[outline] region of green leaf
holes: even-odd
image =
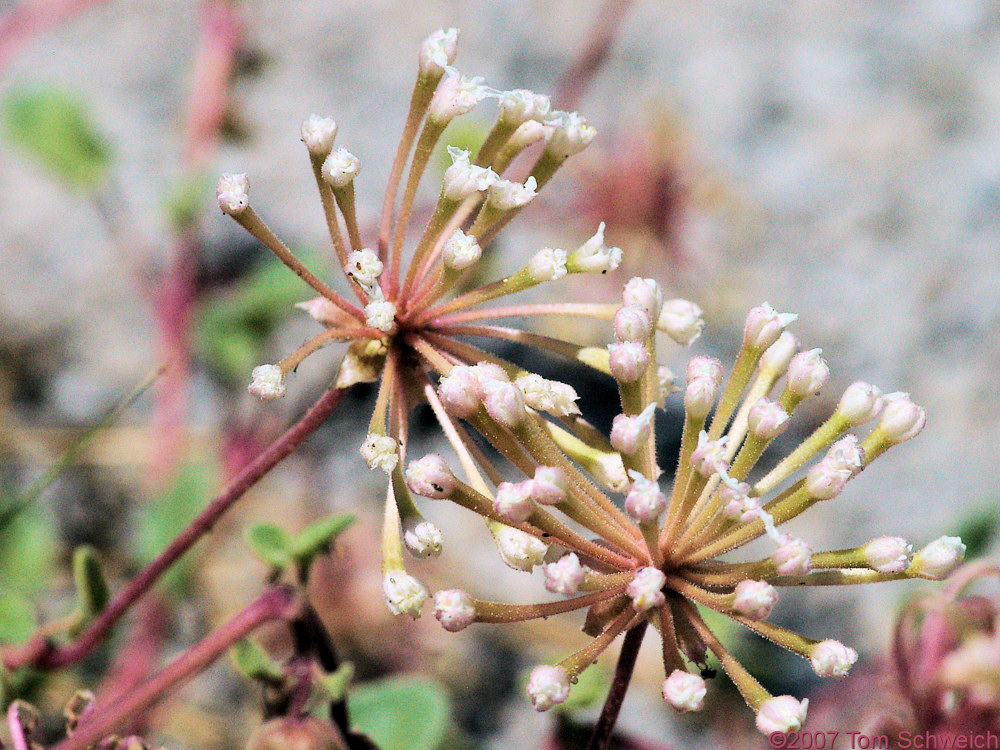
[[[99,562],[96,551],[87,544],[74,549],[73,560],[73,574],[78,598],[77,611],[77,619],[70,631],[70,635],[75,637],[84,627],[106,607],[110,597],[109,589]]]
[[[381,750],[434,750],[441,746],[450,725],[450,701],[444,688],[436,681],[422,677],[402,677],[371,683],[353,688],[348,695],[348,709],[356,730],[368,735]]]
[[[165,208],[170,225],[179,231],[190,228],[205,211],[208,207],[217,205],[213,200],[212,181],[206,174],[187,178],[174,187],[165,201]]]
[[[37,628],[36,610],[30,599],[8,589],[0,590],[0,643],[17,643],[27,640]]]
[[[982,555],[996,536],[1000,525],[1000,518],[994,509],[984,509],[965,519],[956,534],[960,537],[966,546],[966,559],[972,559]]]
[[[577,682],[573,687],[567,700],[555,708],[559,710],[569,712],[594,706],[603,701],[609,690],[611,681],[611,676],[608,672],[596,665],[592,665],[581,673]]]
[[[264,561],[275,568],[284,569],[292,560],[292,539],[284,529],[269,523],[254,525],[247,531],[247,540],[254,552]]]
[[[322,692],[326,701],[331,702],[339,701],[344,698],[348,686],[354,675],[354,667],[352,663],[347,662],[340,664],[335,672],[322,676],[317,682],[317,686]]]
[[[110,164],[110,151],[104,139],[98,132],[80,99],[63,91],[39,89],[25,89],[8,94],[3,103],[4,124],[8,137],[44,167],[74,187],[86,190],[93,190]]]
[[[301,567],[307,568],[316,555],[327,552],[337,537],[355,522],[355,515],[342,515],[328,518],[312,524],[295,537],[291,549],[291,553]]]
[[[270,656],[260,645],[249,639],[245,639],[236,643],[231,650],[232,659],[238,671],[248,678],[268,683],[281,683],[286,675],[280,664],[274,660]]]

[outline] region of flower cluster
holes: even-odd
[[[844,676],[858,655],[837,641],[809,639],[767,622],[783,586],[865,583],[913,577],[942,578],[960,561],[965,548],[957,538],[943,537],[912,556],[908,542],[883,536],[857,548],[820,552],[777,528],[815,503],[836,497],[849,480],[886,450],[918,434],[925,413],[903,393],[883,394],[873,386],[858,382],[847,389],[831,417],[771,470],[751,484],[750,473],[773,439],[785,429],[799,404],[824,387],[829,371],[818,350],[798,352],[798,341],[785,328],[795,319],[762,304],[747,315],[742,347],[727,377],[720,361],[699,355],[688,363],[683,393],[685,421],[676,471],[669,487],[661,485],[654,446],[656,410],[677,390],[672,372],[657,363],[657,331],[686,346],[700,336],[704,323],[697,304],[666,299],[654,279],[634,278],[626,284],[620,305],[560,303],[482,307],[492,301],[571,274],[612,272],[621,261],[621,249],[605,246],[603,227],[573,251],[542,247],[526,264],[498,280],[455,295],[452,291],[504,227],[544,187],[564,161],[590,144],[595,132],[578,114],[554,111],[547,97],[521,90],[500,92],[454,70],[457,30],[433,33],[423,44],[408,117],[389,179],[374,250],[361,243],[352,187],[362,162],[344,148],[332,149],[338,127],[331,119],[312,116],[301,127],[334,247],[355,303],[332,289],[295,258],[250,206],[246,176],[225,174],[218,184],[219,205],[320,294],[299,305],[325,329],[283,361],[255,368],[249,391],[266,400],[284,395],[286,377],[306,356],[331,341],[349,341],[335,385],[380,382],[362,457],[372,467],[389,475],[383,530],[384,595],[392,612],[418,617],[430,594],[404,567],[403,548],[419,558],[441,554],[441,531],[423,518],[413,495],[454,502],[485,518],[504,563],[520,571],[543,568],[546,590],[565,598],[527,606],[484,601],[456,588],[434,594],[435,617],[451,632],[477,622],[505,623],[586,608],[589,643],[557,664],[535,668],[527,689],[538,711],[566,700],[573,682],[618,636],[648,621],[663,638],[664,698],[680,712],[701,709],[707,686],[696,670],[713,653],[736,684],[765,732],[796,730],[805,718],[806,701],[769,694],[724,647],[699,614],[698,605],[720,612],[808,660],[820,676]],[[541,348],[592,367],[618,381],[622,408],[607,437],[582,418],[573,387],[535,374],[476,347],[468,337],[505,340]],[[452,160],[427,223],[408,247],[409,219],[428,160],[449,122],[489,98],[499,101],[498,117],[477,154],[449,147]],[[605,348],[588,347],[484,321],[549,314],[590,317],[611,322],[616,340]],[[431,454],[406,464],[407,416],[418,401],[429,403],[461,465],[461,479],[441,455]],[[774,545],[769,557],[746,562],[720,561],[719,557],[762,537]],[[469,434],[470,427],[495,447],[504,464],[487,457]],[[862,439],[854,430],[876,418],[876,426]]]

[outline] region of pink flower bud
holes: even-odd
[[[469,594],[459,589],[437,591],[434,596],[434,616],[441,624],[444,629],[450,632],[457,632],[465,628],[475,621],[475,609],[473,601]]]
[[[834,468],[845,470],[853,477],[859,473],[864,465],[864,452],[857,437],[851,433],[832,443],[824,459],[828,465]]]
[[[613,324],[616,336],[621,342],[642,342],[647,338],[652,330],[650,318],[643,308],[636,306],[626,306],[618,309],[613,320]]]
[[[447,376],[441,378],[438,387],[438,395],[446,411],[452,416],[459,418],[467,418],[478,409],[480,402],[478,394],[478,381],[470,366],[458,365],[452,368]]]
[[[797,314],[779,314],[765,301],[760,305],[751,309],[746,319],[743,340],[745,345],[753,349],[765,349],[773,344],[779,337],[787,325],[797,319]]]
[[[689,382],[700,378],[704,378],[712,383],[714,388],[718,388],[720,386],[723,374],[723,369],[722,364],[718,359],[707,356],[699,355],[690,359],[686,369],[686,380]]]
[[[636,611],[641,612],[663,605],[665,601],[665,596],[662,590],[667,578],[664,573],[655,567],[644,567],[636,570],[633,580],[628,584],[626,592],[632,600],[632,606]]]
[[[685,389],[684,398],[685,408],[688,418],[696,420],[703,419],[707,416],[715,402],[718,390],[716,381],[702,376],[689,381]]]
[[[494,503],[494,509],[500,516],[513,523],[520,523],[526,521],[535,510],[535,505],[531,497],[531,480],[518,483],[502,482],[497,487]]]
[[[564,472],[561,468],[550,466],[540,466],[536,468],[531,486],[531,497],[537,503],[544,505],[554,505],[566,501],[568,488],[568,480]]]
[[[760,398],[751,408],[748,414],[748,429],[756,437],[763,440],[771,440],[781,434],[788,426],[789,416],[782,406],[778,403],[765,398]]]
[[[791,696],[785,695],[764,700],[759,707],[756,719],[757,728],[765,735],[776,733],[786,733],[799,730],[805,721],[808,707],[808,698],[800,701]]]
[[[899,573],[906,569],[910,561],[911,545],[902,537],[882,536],[874,539],[867,543],[863,549],[863,554],[869,567],[881,573]]]
[[[796,336],[785,330],[774,343],[765,350],[761,357],[759,365],[761,371],[766,371],[780,374],[786,371],[799,348],[799,343]]]
[[[787,378],[787,386],[789,391],[800,398],[805,398],[819,393],[828,380],[830,372],[827,363],[821,356],[822,349],[814,349],[809,351],[800,353],[793,357],[788,367]]]
[[[877,387],[867,383],[858,381],[852,384],[846,389],[839,402],[836,412],[852,425],[859,425],[877,416],[882,411],[883,403],[881,392]]]
[[[707,478],[721,470],[724,471],[729,467],[725,457],[729,440],[728,435],[716,440],[710,440],[706,431],[700,431],[698,443],[690,458],[690,463],[701,476]]]
[[[733,609],[738,613],[752,620],[762,620],[769,616],[777,601],[777,593],[773,586],[764,581],[744,580],[737,585],[734,592]]]
[[[537,711],[546,711],[555,705],[563,703],[569,697],[570,689],[570,681],[569,676],[565,669],[559,666],[541,665],[533,669],[529,678],[527,689],[528,694],[534,706]]]
[[[301,137],[311,155],[318,157],[324,157],[331,152],[334,140],[338,130],[336,122],[331,118],[325,118],[312,113],[301,125]]]
[[[824,459],[811,468],[806,475],[804,486],[810,496],[819,500],[828,500],[838,495],[844,488],[852,473],[846,469],[837,467]]]
[[[488,96],[489,90],[482,77],[468,77],[461,75],[456,72],[447,72],[438,85],[428,107],[428,119],[439,124],[446,124],[455,118],[470,111],[480,102]]]
[[[907,393],[895,393],[884,396],[884,408],[878,427],[892,444],[896,444],[906,441],[917,435],[923,429],[926,419],[924,410],[912,402]]]
[[[829,639],[816,644],[811,648],[810,661],[816,674],[821,677],[845,677],[858,658],[856,651],[835,640]]]
[[[749,496],[750,486],[743,482],[738,482],[735,487],[729,484],[725,484],[719,489],[720,499],[723,504],[723,515],[732,520],[737,520],[743,523],[747,523],[760,517],[762,506],[760,498]]]
[[[811,551],[807,544],[801,539],[796,539],[786,535],[781,544],[772,554],[770,559],[775,564],[777,571],[780,575],[803,575],[811,571]]]
[[[519,183],[503,179],[498,179],[489,186],[487,201],[494,207],[502,211],[507,211],[522,207],[532,200],[537,194],[537,180],[531,175],[523,185]],[[562,275],[565,275],[565,251],[560,251],[562,255]]]
[[[631,416],[620,414],[614,418],[610,437],[610,441],[615,450],[625,454],[633,454],[650,436],[653,424],[655,404],[650,404],[639,415]]]
[[[517,89],[503,92],[500,96],[499,102],[500,110],[498,119],[510,125],[519,125],[530,120],[541,122],[549,113],[551,106],[550,100],[548,96],[522,89]]]
[[[449,467],[442,457],[436,454],[428,454],[420,459],[409,463],[405,475],[407,485],[412,492],[425,497],[435,499],[441,499],[449,497],[455,489],[457,480]]]
[[[526,416],[525,403],[521,390],[513,383],[496,380],[491,380],[482,385],[483,399],[483,404],[491,418],[505,427],[513,428],[520,424]]]
[[[223,173],[220,177],[217,184],[216,195],[220,209],[225,213],[233,217],[240,216],[249,206],[249,182],[246,174],[237,174]]]
[[[692,711],[699,711],[703,708],[704,700],[707,690],[705,680],[700,676],[683,670],[675,669],[663,683],[662,692],[664,698],[673,708],[682,713]]]
[[[664,332],[677,343],[683,345],[689,345],[699,338],[705,325],[702,309],[696,303],[683,299],[671,299],[663,302],[656,326],[660,330]]]
[[[626,496],[625,503],[625,510],[633,518],[640,522],[647,523],[655,521],[663,512],[666,508],[666,496],[660,491],[658,483],[647,478],[637,471],[630,471],[633,482]]]
[[[633,383],[639,380],[648,365],[649,356],[644,344],[634,341],[616,342],[608,345],[609,359],[609,368],[613,377],[623,383]]]
[[[909,572],[920,577],[932,580],[940,580],[948,576],[963,561],[966,550],[966,546],[959,537],[949,536],[943,536],[928,544],[916,553],[908,569]]]
[[[576,554],[568,553],[560,558],[557,562],[547,564],[542,567],[546,579],[545,586],[548,591],[566,596],[572,596],[576,594],[585,577],[585,571]]]
[[[471,367],[470,370],[476,381],[476,392],[480,399],[484,398],[486,384],[493,381],[508,382],[510,380],[506,372],[498,365],[492,362],[482,361]]]
[[[445,171],[442,187],[442,194],[445,199],[456,202],[460,202],[478,192],[486,191],[499,178],[491,169],[474,165],[470,162],[471,156],[470,151],[449,146],[447,150],[454,163]]]
[[[643,309],[651,320],[658,320],[663,302],[662,291],[657,281],[649,278],[634,277],[625,284],[622,296],[623,306],[637,306]]]

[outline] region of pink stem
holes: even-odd
[[[0,69],[14,55],[18,48],[29,42],[33,36],[46,29],[54,26],[93,5],[99,4],[100,0],[53,0],[49,2],[21,2],[0,20]]]
[[[484,319],[494,319],[543,315],[572,315],[590,317],[600,320],[612,320],[617,306],[612,304],[560,303],[529,304],[492,308],[483,308],[446,314],[429,321],[432,326],[449,325]]]
[[[10,705],[7,712],[9,729],[14,750],[30,750],[29,744],[20,719],[19,712],[20,705],[18,701],[14,701]]]

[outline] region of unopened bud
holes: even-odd
[[[877,416],[882,410],[884,404],[881,392],[877,387],[867,383],[859,381],[852,384],[846,389],[839,402],[836,412],[854,426],[861,424]]]
[[[775,311],[768,303],[764,302],[760,305],[751,309],[746,319],[744,330],[744,344],[753,349],[765,349],[773,344],[779,337],[787,325],[797,319],[797,314],[782,314]]]
[[[536,509],[531,496],[531,480],[518,483],[503,482],[498,485],[493,506],[495,511],[501,516],[512,523],[520,523],[526,521]]]
[[[491,418],[503,426],[510,428],[515,428],[523,421],[526,415],[524,398],[521,391],[515,384],[498,380],[490,380],[482,385],[483,393],[483,404]]]
[[[216,195],[220,209],[225,213],[233,217],[240,216],[249,206],[249,183],[247,175],[243,173],[239,174],[223,173],[217,182]]]
[[[449,497],[455,489],[456,479],[450,468],[441,456],[434,454],[428,454],[420,459],[409,463],[405,475],[407,485],[412,492],[425,497],[435,499],[443,499]]]
[[[786,733],[800,730],[805,721],[809,702],[807,698],[800,701],[789,695],[784,695],[768,699],[762,702],[758,710],[756,721],[756,726],[763,734]]]
[[[816,644],[811,648],[810,661],[814,671],[819,677],[845,677],[858,658],[856,651],[835,640],[829,639]]]
[[[368,303],[364,309],[366,317],[366,324],[371,327],[386,333],[392,333],[396,327],[395,319],[396,307],[394,303],[388,300],[382,299],[377,299]]]
[[[863,549],[863,554],[869,567],[881,573],[899,573],[906,569],[909,564],[912,547],[906,540],[900,537],[882,536],[874,539],[867,543]]]
[[[633,482],[625,498],[625,510],[633,518],[640,522],[647,523],[655,521],[663,512],[666,508],[666,499],[657,482],[647,478],[640,473],[633,470],[628,473]]]
[[[726,456],[729,438],[725,436],[717,440],[710,440],[706,431],[700,431],[697,445],[690,458],[690,463],[701,476],[707,478],[720,471],[726,471],[728,467]]]
[[[574,388],[567,384],[546,379],[536,374],[531,373],[518,377],[515,383],[522,392],[526,404],[534,409],[552,414],[556,416],[567,416],[580,414],[580,410],[576,403],[579,397]]]
[[[915,436],[923,429],[926,419],[926,415],[924,409],[914,404],[907,393],[896,393],[884,396],[884,407],[878,428],[892,444],[897,444],[910,439]]]
[[[323,163],[321,171],[323,177],[333,188],[340,189],[347,187],[361,171],[361,161],[345,148],[341,147],[329,154]]]
[[[707,689],[705,681],[701,676],[676,668],[663,683],[662,692],[664,699],[676,710],[682,713],[702,710]]]
[[[545,711],[558,704],[565,702],[569,696],[570,690],[570,681],[569,676],[565,669],[559,666],[541,665],[533,669],[529,678],[527,689],[528,694],[534,706],[537,711]]]
[[[763,440],[771,440],[781,434],[788,426],[789,416],[782,406],[778,403],[762,397],[751,408],[747,417],[749,431],[757,438]]]
[[[821,356],[822,349],[814,349],[809,351],[800,353],[793,357],[788,367],[787,376],[787,387],[791,393],[800,398],[805,398],[819,393],[828,380],[830,372],[827,363]]]
[[[442,250],[443,262],[447,268],[459,271],[467,269],[480,259],[482,250],[475,236],[466,234],[461,229],[457,229],[445,243]]]
[[[544,505],[554,505],[566,501],[568,489],[568,480],[564,471],[560,468],[552,466],[540,466],[536,468],[531,486],[531,497],[537,503]]]
[[[557,280],[565,276],[567,272],[566,263],[567,254],[563,249],[543,248],[533,255],[526,266],[528,274],[534,283],[540,283]]]
[[[447,412],[452,416],[463,419],[468,417],[478,409],[480,402],[477,392],[477,380],[470,367],[463,365],[456,365],[451,370],[448,375],[441,378],[438,387],[438,396]]]
[[[736,585],[734,596],[733,609],[740,614],[752,620],[762,620],[769,616],[777,601],[777,593],[773,586],[764,581],[745,580]]]
[[[566,596],[572,596],[576,594],[585,577],[585,570],[575,553],[568,553],[560,558],[557,562],[547,564],[542,567],[546,579],[545,586],[548,591]]]
[[[474,165],[470,162],[471,156],[470,151],[449,146],[447,150],[454,163],[445,171],[442,187],[442,194],[445,199],[456,202],[460,202],[478,192],[485,191],[499,178],[491,169]]]
[[[635,277],[627,282],[623,289],[622,300],[624,306],[639,306],[645,311],[651,320],[659,320],[660,313],[663,302],[662,290],[656,279]]]
[[[249,392],[263,400],[272,400],[284,396],[286,391],[281,368],[276,365],[266,364],[255,367],[251,374],[251,382],[248,387]]]
[[[633,608],[640,613],[661,605],[665,603],[665,596],[662,589],[666,581],[666,575],[660,570],[653,567],[644,567],[636,570],[633,580],[628,584],[626,592],[631,599]]]
[[[775,564],[777,572],[781,575],[806,575],[811,569],[811,561],[812,551],[804,541],[786,535],[781,544],[772,554],[770,559]]]
[[[446,67],[453,63],[457,53],[458,29],[454,28],[438,30],[429,35],[421,44],[419,52],[419,68],[421,75],[442,75]]]
[[[633,416],[619,414],[614,418],[610,437],[610,441],[615,450],[625,454],[633,454],[650,436],[653,424],[655,404],[649,404],[639,415]]]
[[[466,77],[454,72],[448,71],[438,85],[428,107],[428,119],[440,125],[445,125],[457,117],[470,111],[480,102],[488,96],[489,90],[482,77]]]
[[[928,544],[915,554],[907,571],[922,578],[933,580],[940,580],[948,576],[963,561],[967,547],[958,536],[943,536]]]
[[[656,326],[660,330],[664,332],[677,343],[683,345],[689,345],[699,338],[705,325],[702,309],[696,303],[683,299],[671,299],[663,302],[661,310]]]
[[[437,591],[434,596],[434,616],[441,624],[444,629],[450,632],[457,632],[465,628],[475,620],[475,610],[473,600],[469,594],[459,589]]]
[[[650,318],[643,308],[636,306],[623,306],[617,311],[613,320],[613,325],[617,338],[623,342],[642,342],[647,339],[652,329]]]
[[[621,383],[633,383],[638,381],[647,368],[649,360],[649,355],[645,345],[636,341],[625,341],[609,344],[607,348],[609,353],[609,368],[613,377]]]
[[[301,125],[301,138],[311,155],[317,157],[324,157],[331,152],[338,128],[336,122],[331,118],[311,114]]]

